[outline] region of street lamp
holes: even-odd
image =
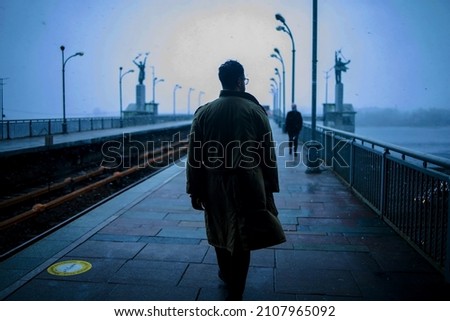
[[[317,27],[318,5],[317,0],[313,0],[312,25],[312,85],[311,110],[311,141],[306,147],[306,152],[308,153],[307,162],[307,168],[306,173],[320,173],[320,169],[319,167],[321,161],[318,156],[318,152],[322,147],[320,143],[316,141],[316,119],[317,87]]]
[[[189,88],[188,95],[188,103],[187,110],[187,114],[190,115],[190,98],[191,92],[195,90],[194,88]]]
[[[3,132],[4,130],[3,122],[5,117],[4,113],[3,96],[3,86],[5,85],[4,81],[9,78],[0,78],[0,98],[1,108],[0,112],[1,116],[1,129],[0,127],[1,134],[0,139],[3,140],[4,136]]]
[[[275,16],[276,20],[280,21],[283,25],[284,26],[277,26],[276,29],[278,31],[282,31],[286,33],[290,36],[292,44],[292,97],[291,99],[292,105],[295,101],[295,45],[292,33],[290,29],[286,23],[284,17],[280,14],[276,14]]]
[[[276,115],[275,111],[276,101],[276,91],[275,87],[273,83],[271,83],[271,88],[270,92],[273,96],[273,100],[274,112]]]
[[[332,67],[332,68],[326,71],[325,72],[326,76],[325,77],[326,82],[325,91],[325,104],[328,104],[328,79],[330,78],[329,73],[334,67]]]
[[[275,75],[279,76],[278,77],[279,82],[278,83],[280,88],[280,92],[283,85],[284,87],[284,83],[282,83],[281,76],[279,72],[278,68],[275,68]],[[282,97],[281,92],[278,98],[279,98],[279,104],[280,114],[281,112],[281,103]],[[283,120],[282,118],[281,122],[284,123],[284,112],[283,114]]]
[[[162,82],[165,80],[163,79],[158,79],[158,77],[155,77],[155,67],[153,66],[151,66],[152,72],[152,103],[154,104],[156,100],[155,99],[155,87],[157,83]]]
[[[273,77],[269,79],[272,81],[272,86],[273,84],[276,92],[276,97],[278,98],[279,96],[280,91],[279,90],[280,87],[276,80]],[[277,106],[278,104],[278,99],[277,100],[276,98],[274,105],[274,111],[276,106],[278,108],[276,109],[280,110],[280,106]]]
[[[286,107],[285,93],[286,85],[285,87],[286,82],[285,77],[285,67],[284,60],[278,48],[274,48],[274,50],[275,54],[273,54],[270,56],[277,59],[281,62],[282,66],[283,79],[282,83],[283,87],[283,94],[282,92],[283,98],[283,123],[286,115],[285,105]]]
[[[64,51],[65,47],[61,46],[60,48],[62,53],[62,75],[63,95],[63,117],[62,130],[63,134],[66,134],[67,132],[66,110],[65,105],[65,66],[69,59],[70,59],[76,56],[82,56],[85,54],[82,52],[78,52],[70,56],[66,59],[64,57]]]
[[[201,91],[199,92],[198,101],[198,106],[201,106],[201,96],[205,94],[205,92]]]
[[[173,116],[177,115],[176,114],[176,90],[182,88],[179,84],[176,84],[173,91]]]
[[[122,117],[123,113],[122,108],[122,79],[126,74],[134,72],[134,71],[135,70],[131,69],[126,72],[122,74],[123,67],[119,67],[119,87],[120,105],[120,126],[122,129]]]
[[[158,77],[153,77],[153,96],[152,103],[155,104],[155,88],[156,84],[160,82],[164,82],[164,79],[158,79]]]

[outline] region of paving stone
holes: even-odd
[[[196,238],[196,239],[201,238],[206,239],[206,229],[204,228],[199,228],[177,227],[166,227],[161,229],[161,231],[156,235],[163,237],[175,237]]]
[[[113,286],[106,283],[78,282],[74,282],[66,280],[56,280],[34,279],[28,283],[26,287],[21,288],[10,296],[9,300],[20,301],[90,301],[105,300],[108,296],[109,292],[112,290]]]
[[[329,251],[292,251],[280,250],[275,252],[276,258],[277,269],[291,270],[292,272],[307,269],[321,269],[348,270],[350,267],[347,261],[341,259],[339,252]]]
[[[25,248],[20,254],[21,257],[30,257],[28,258],[37,257],[48,257],[53,255],[57,253],[71,244],[71,242],[67,240],[51,240],[43,239],[38,243],[31,247]]]
[[[90,238],[90,240],[95,241],[104,241],[125,242],[137,242],[141,240],[141,236],[139,235],[133,235],[115,234],[97,233]]]
[[[249,269],[246,285],[246,294],[249,294],[253,292],[258,292],[260,291],[268,293],[273,292],[275,288],[274,283],[274,268],[264,267],[257,267],[251,266]]]
[[[171,221],[173,220],[178,221],[190,221],[199,222],[203,223],[203,227],[204,225],[204,217],[203,215],[187,213],[168,213],[165,219]]]
[[[337,296],[358,297],[362,295],[350,271],[342,270],[316,269],[305,269],[294,271],[291,269],[279,268],[276,270],[275,281],[276,279],[275,288],[276,292],[290,293],[339,295]]]
[[[194,288],[171,286],[156,286],[128,284],[117,284],[104,298],[104,300],[125,301],[193,301],[197,300],[199,293],[199,288]]]
[[[67,254],[71,256],[90,258],[109,258],[130,259],[134,257],[137,253],[143,249],[146,244],[139,242],[121,242],[99,241],[89,240],[82,244],[72,251]]]
[[[294,242],[293,246],[295,250],[305,250],[328,251],[341,252],[339,251],[346,252],[350,251],[361,252],[367,252],[369,251],[367,247],[363,245],[350,245],[328,244],[295,244]]]
[[[122,225],[118,224],[112,225],[111,224],[102,229],[99,233],[106,234],[115,234],[137,236],[155,236],[161,231],[161,227],[157,225],[151,223],[147,224],[138,224],[130,223]]]
[[[121,215],[122,218],[129,218],[129,217],[137,219],[160,220],[162,220],[167,215],[167,211],[156,211],[149,209],[140,209],[135,206],[128,211]]]
[[[160,287],[173,287],[178,285],[188,265],[187,263],[154,261],[144,260],[132,260],[125,263],[109,280],[110,283],[115,283],[137,285],[148,285]]]
[[[154,237],[142,237],[138,240],[141,242],[147,243],[164,244],[201,244],[201,239],[190,238],[172,237],[160,237],[156,236]]]
[[[149,243],[140,252],[136,257],[136,259],[141,260],[163,261],[184,262],[201,262],[206,254],[208,247],[203,245],[177,244],[173,244]]]
[[[194,263],[189,265],[179,285],[185,287],[193,287],[195,286],[201,288],[216,288],[223,287],[224,285],[223,281],[219,279],[218,274],[218,266],[214,264],[196,264]]]

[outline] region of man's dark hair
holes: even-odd
[[[221,81],[223,89],[234,89],[237,85],[239,79],[244,77],[244,69],[242,65],[238,62],[233,60],[229,60],[222,64],[219,68],[219,80]]]

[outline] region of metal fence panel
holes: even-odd
[[[449,191],[449,179],[447,175],[425,169],[396,158],[388,157],[386,200],[387,205],[384,216],[405,238],[411,242],[443,270],[447,252],[447,242]]]
[[[446,279],[450,283],[450,228],[449,224],[450,210],[449,190],[450,180],[450,160],[417,152],[387,143],[378,141],[327,127],[317,126],[317,134],[325,148],[323,162],[327,168],[331,169],[347,183],[355,193],[359,196],[417,250],[445,275]],[[306,123],[301,135],[303,141],[307,142],[312,135],[310,124]],[[343,166],[336,162],[336,156],[341,157],[350,166]],[[339,150],[334,147],[341,143]]]

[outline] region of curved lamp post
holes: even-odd
[[[280,87],[278,83],[275,79],[275,77],[274,79],[273,77],[269,79],[272,81],[272,86],[273,84],[276,92],[276,97],[279,97],[280,90],[279,89]],[[278,105],[278,98],[277,100],[276,98],[274,106],[275,105]],[[278,111],[279,109],[280,111],[280,106],[276,106]],[[274,107],[275,110],[275,106]]]
[[[276,14],[275,16],[276,20],[280,21],[283,25],[284,26],[277,26],[276,29],[278,31],[282,31],[286,33],[290,36],[292,44],[292,94],[291,103],[293,104],[295,101],[295,45],[292,33],[286,22],[284,18],[281,14]]]
[[[65,66],[69,59],[70,59],[76,56],[82,56],[85,54],[82,52],[78,52],[70,56],[66,59],[64,57],[64,53],[65,47],[61,45],[60,50],[61,48],[62,58],[62,77],[63,97],[63,117],[62,130],[63,134],[67,134],[67,122],[66,117],[65,98]]]
[[[126,72],[122,74],[123,67],[119,67],[119,84],[120,108],[120,125],[121,129],[123,125],[122,122],[123,113],[122,106],[122,79],[126,74],[134,72],[134,71],[135,70],[131,69]]]
[[[188,103],[187,110],[187,114],[190,115],[190,100],[191,92],[195,90],[194,88],[189,88],[188,95]]]
[[[278,48],[274,48],[274,50],[275,54],[271,54],[271,57],[274,58],[278,59],[281,63],[282,67],[283,79],[282,83],[283,87],[282,92],[283,90],[282,96],[283,94],[283,122],[284,120],[286,115],[286,111],[285,106],[286,106],[285,93],[285,87],[286,82],[285,77],[285,67],[284,60]]]
[[[275,68],[275,75],[279,76],[278,77],[279,82],[278,82],[280,89],[280,94],[278,98],[279,98],[279,103],[280,115],[281,113],[281,100],[282,102],[281,88],[284,87],[284,83],[282,83],[281,76],[279,71],[278,68]],[[285,118],[284,111],[284,105],[283,108],[283,120],[282,118],[281,123],[284,123],[284,116]]]
[[[173,116],[177,115],[176,114],[176,90],[182,88],[179,84],[177,84],[174,86],[173,95]]]
[[[201,98],[203,94],[204,96],[205,92],[202,91],[199,92],[198,101],[198,106],[201,106]]]
[[[9,78],[0,78],[0,95],[1,111],[0,109],[1,120],[0,125],[1,123],[0,132],[0,140],[2,140],[4,139],[3,130],[4,126],[3,125],[4,118],[6,117],[4,114],[3,95],[3,86],[5,85],[4,81]],[[9,136],[8,134],[7,137]]]
[[[271,88],[270,92],[273,96],[273,98],[274,112],[275,116],[278,111],[276,112],[275,113],[276,97],[276,91],[275,87],[273,83],[271,83]]]
[[[153,77],[153,84],[152,88],[153,92],[153,96],[152,103],[154,104],[156,100],[155,99],[155,90],[156,84],[160,82],[164,82],[164,79],[158,79],[158,77]]]

